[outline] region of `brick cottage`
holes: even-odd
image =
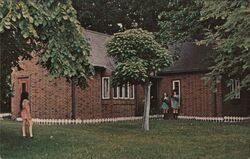
[[[31,113],[34,118],[63,119],[67,119],[72,118],[73,111],[75,108],[75,118],[85,119],[133,116],[142,114],[143,106],[143,90],[141,86],[136,86],[127,84],[122,87],[112,88],[110,82],[111,74],[115,67],[114,63],[107,55],[105,45],[108,35],[88,30],[86,30],[85,35],[90,44],[91,50],[90,62],[94,65],[96,74],[89,81],[89,87],[83,90],[78,87],[75,88],[63,78],[55,78],[50,77],[47,71],[40,66],[36,64],[38,60],[36,56],[31,60],[20,61],[20,65],[24,69],[20,71],[13,69],[12,77],[13,93],[11,104],[12,118],[18,117],[20,110],[20,101],[21,93],[25,91],[28,92],[31,103]],[[164,91],[170,94],[173,89],[176,89],[181,96],[180,101],[181,102],[180,115],[213,116],[235,115],[246,116],[250,114],[249,102],[249,95],[245,92],[238,92],[235,97],[235,100],[228,102],[223,101],[224,96],[228,89],[223,82],[217,86],[217,93],[212,93],[205,81],[201,79],[208,70],[208,64],[203,61],[209,51],[205,48],[195,46],[189,43],[185,43],[180,52],[180,59],[170,68],[162,70],[158,75],[152,78],[153,85],[151,91],[152,98],[151,107],[151,113],[160,113],[161,97]],[[237,89],[238,82],[236,79],[232,89]],[[77,95],[74,98],[73,94]]]
[[[250,92],[238,89],[240,83],[238,79],[231,79],[232,84],[229,88],[222,77],[222,81],[217,81],[218,83],[216,86],[216,94],[211,89],[211,84],[207,83],[204,79],[205,74],[209,71],[208,69],[213,63],[211,56],[212,50],[207,47],[203,46],[197,46],[191,43],[184,43],[180,48],[179,54],[180,58],[170,67],[163,70],[158,74],[161,78],[158,80],[159,84],[159,91],[161,95],[165,92],[170,94],[173,89],[178,91],[178,93],[181,97],[180,101],[181,105],[180,111],[180,115],[195,116],[246,116],[250,115]],[[236,90],[233,99],[225,102],[225,95],[234,90]]]
[[[113,61],[106,55],[105,42],[109,36],[101,33],[86,30],[85,35],[90,44],[91,50],[90,62],[94,65],[96,73],[93,78],[88,81],[89,87],[83,90],[78,87],[74,90],[76,95],[75,99],[76,109],[76,118],[86,119],[111,117],[134,116],[136,108],[135,91],[135,86],[131,85],[126,85],[125,87],[117,88],[113,91],[111,91],[110,78],[111,73],[114,68]],[[53,118],[57,119],[62,118],[71,118],[72,114],[72,85],[66,81],[65,78],[57,78],[55,79],[49,76],[48,72],[40,66],[36,64],[38,58],[34,55],[34,59],[20,62],[20,66],[24,69],[20,71],[14,69],[12,75],[12,83],[14,87],[14,95],[12,99],[11,109],[13,118],[17,117],[20,111],[20,97],[22,92],[25,91],[29,93],[29,98],[31,102],[31,113],[34,118]]]

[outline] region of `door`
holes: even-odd
[[[20,97],[19,100],[20,98],[20,102],[19,106],[21,111],[22,107],[22,101],[25,99],[29,99],[30,101],[30,81],[28,77],[21,77],[23,78],[18,78],[18,88],[19,86],[18,90],[19,89],[18,93],[19,91],[18,96]]]
[[[152,78],[151,80],[152,84],[150,93],[151,97],[150,110],[150,114],[159,114],[160,112],[160,107],[159,103],[160,99],[159,90],[159,79],[157,78]]]

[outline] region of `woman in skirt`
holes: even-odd
[[[180,98],[178,94],[177,96],[177,93],[174,89],[173,94],[171,98],[171,106],[173,109],[174,120],[175,119],[177,119],[178,112],[180,105]]]
[[[167,119],[167,115],[170,103],[170,101],[168,100],[170,100],[168,95],[166,94],[168,93],[164,93],[162,99],[162,107],[164,116],[163,119]]]

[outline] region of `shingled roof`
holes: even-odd
[[[105,45],[106,41],[110,36],[110,35],[105,34],[89,30],[85,30],[85,34],[86,38],[90,45],[91,49],[90,54],[90,59],[89,57],[90,62],[93,66],[100,67],[102,67],[110,70],[114,70],[115,66],[114,62],[113,62],[112,58],[108,57],[107,52]]]
[[[162,70],[157,74],[159,75],[163,75],[173,73],[178,73],[197,72],[201,72],[208,71],[208,67],[212,65],[213,63],[213,61],[211,57],[212,53],[212,49],[206,46],[199,46],[189,42],[187,42],[178,47],[180,48],[178,53],[179,59],[173,63],[173,65],[169,67]],[[172,53],[174,52],[173,50]]]
[[[198,72],[201,72],[208,71],[208,67],[212,65],[212,61],[211,54],[212,50],[208,47],[204,46],[198,46],[192,43],[188,42],[187,42],[179,46],[179,52],[177,52],[179,59],[171,66],[162,70],[158,74],[158,75],[162,75],[172,73]],[[107,50],[105,46],[106,40],[111,36],[106,34],[89,30],[85,30],[85,34],[86,38],[90,45],[91,49],[90,54],[90,59],[89,57],[90,62],[93,66],[106,68],[112,71],[115,69],[115,64],[111,57],[110,58],[107,54]],[[171,52],[173,55],[174,53],[173,48]]]

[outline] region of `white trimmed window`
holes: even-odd
[[[231,98],[236,99],[240,99],[240,80],[231,79],[230,82],[230,93],[233,93],[233,97]]]
[[[119,86],[118,89],[118,97],[119,99],[123,99],[124,97],[124,87],[123,86]]]
[[[180,100],[181,96],[181,95],[180,91],[181,93],[180,86],[180,80],[173,80],[172,83],[173,88],[172,86],[173,90],[175,90],[177,95],[179,96],[179,100]],[[180,102],[180,101],[179,101],[179,102]]]
[[[113,91],[113,99],[118,99],[118,87],[116,87],[112,89]]]
[[[129,85],[129,97],[130,99],[134,99],[135,97],[135,93],[134,89],[135,91],[134,85]]]
[[[120,86],[113,88],[113,99],[134,99],[134,85],[130,85],[129,83],[127,84],[122,85],[124,86]]]
[[[124,97],[125,99],[129,99],[129,84],[128,83],[123,86],[124,88]]]
[[[110,77],[102,77],[102,99],[109,99],[110,97]]]

